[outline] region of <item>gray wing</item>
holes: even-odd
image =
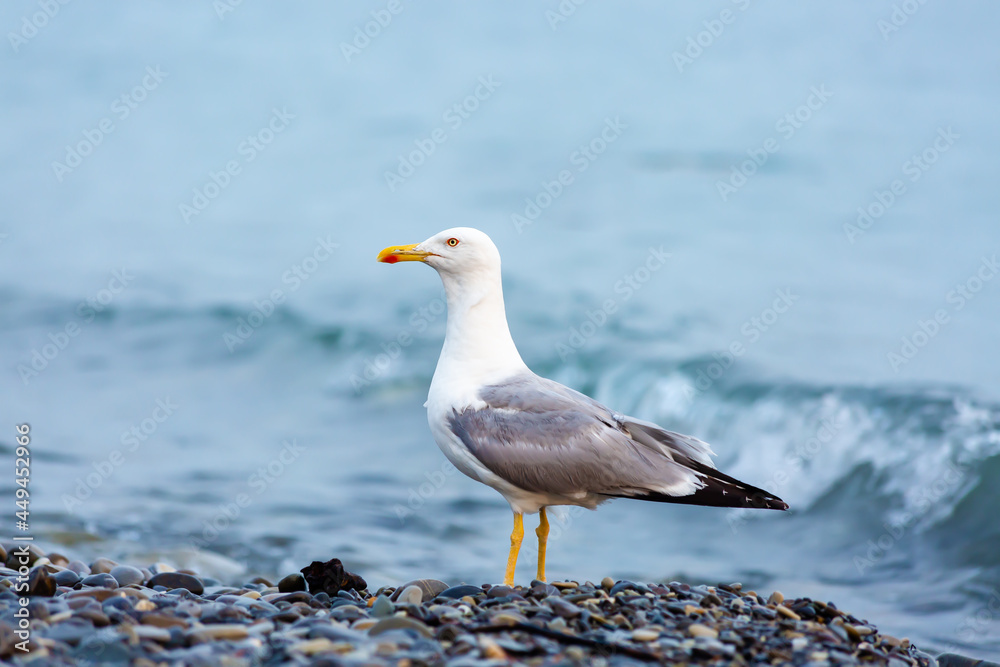
[[[452,412],[449,426],[471,452],[486,468],[515,486],[527,491],[572,497],[584,494],[630,497],[660,501],[745,507],[754,494],[769,494],[717,472],[711,464],[711,449],[700,440],[660,429],[657,425],[617,414],[591,398],[555,382],[526,373],[499,384],[486,386],[479,394],[486,407]]]

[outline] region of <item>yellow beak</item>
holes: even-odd
[[[377,261],[390,264],[402,261],[422,261],[432,253],[414,250],[418,244],[409,244],[411,245],[391,246],[384,249],[377,255]]]

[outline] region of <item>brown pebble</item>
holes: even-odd
[[[237,624],[214,624],[190,629],[185,633],[190,639],[192,643],[202,643],[220,640],[238,640],[247,638],[249,634],[245,626]]]
[[[112,569],[118,565],[118,563],[108,558],[98,558],[90,564],[91,574],[110,573]]]
[[[788,618],[795,620],[801,620],[801,617],[797,613],[781,604],[777,604],[776,611],[780,614]]]
[[[688,626],[687,631],[692,637],[699,637],[718,638],[718,631],[705,625],[699,623],[695,623]]]
[[[182,618],[162,613],[146,612],[140,618],[140,623],[161,628],[180,627],[187,627],[190,622]]]
[[[780,591],[775,591],[768,597],[768,603],[779,604],[783,603],[785,599],[783,595]]]

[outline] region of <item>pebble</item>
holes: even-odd
[[[599,585],[588,582],[531,582],[530,586],[451,586],[437,579],[418,579],[371,594],[362,579],[331,562],[308,568],[313,580],[295,573],[276,582],[258,577],[237,586],[157,563],[142,569],[99,557],[91,565],[38,551],[31,575],[39,592],[27,605],[33,619],[33,664],[129,664],[145,667],[161,665],[435,665],[480,667],[521,664],[543,667],[558,665],[725,664],[759,665],[790,664],[817,667],[867,664],[894,667],[929,667],[931,659],[908,641],[881,634],[873,625],[827,603],[773,593],[766,600],[739,585],[693,586],[681,582],[645,583],[602,578]],[[0,619],[12,619],[19,599],[9,588],[18,573],[0,569]],[[12,659],[6,621],[0,620],[0,664]],[[942,656],[944,667],[974,664],[966,658]]]
[[[216,625],[207,625],[190,630],[186,634],[190,639],[194,643],[206,642],[218,640],[236,640],[248,638],[249,634],[246,626],[234,624],[218,624]]]
[[[801,620],[800,616],[789,608],[781,604],[776,606],[776,611],[781,615],[794,620]]]
[[[426,637],[430,637],[434,634],[428,626],[421,621],[404,617],[390,617],[381,620],[367,632],[371,636],[376,636],[394,630],[412,630]]]
[[[298,591],[306,591],[307,588],[304,576],[300,573],[294,573],[286,576],[280,580],[277,587],[279,592],[288,593]]]
[[[119,588],[119,583],[110,573],[102,572],[101,573],[93,574],[82,579],[81,583],[85,586],[106,588],[111,589]]]
[[[718,631],[705,625],[699,623],[695,623],[688,626],[687,631],[692,637],[700,637],[717,638],[719,634]]]
[[[110,573],[113,568],[119,564],[114,561],[106,558],[98,558],[90,564],[89,568],[91,573],[97,574],[104,573]]]
[[[467,585],[458,585],[446,589],[438,593],[439,597],[444,597],[448,598],[459,599],[465,596],[472,596],[481,595],[484,593],[483,589],[477,586]]]
[[[404,605],[408,604],[413,605],[420,605],[423,601],[424,592],[419,586],[413,585],[404,587],[396,599],[399,604]]]
[[[58,586],[66,586],[71,587],[81,580],[80,576],[75,571],[68,569],[57,572],[51,576],[52,578]]]
[[[400,594],[408,588],[415,587],[419,589],[422,593],[421,602],[429,601],[450,587],[448,584],[442,581],[434,579],[419,579],[404,583],[399,587],[390,599],[395,602]]]
[[[372,606],[372,616],[379,618],[391,616],[395,612],[395,607],[388,597],[382,595],[377,598]]]
[[[41,567],[37,567],[29,572],[28,585],[28,591],[30,595],[48,597],[55,595],[58,583]]]
[[[126,565],[117,565],[108,572],[117,582],[119,586],[125,586],[142,584],[145,579],[143,572],[137,568]]]
[[[146,584],[151,588],[158,586],[164,586],[169,590],[178,589],[178,588],[187,590],[197,595],[201,595],[204,591],[204,584],[196,577],[191,575],[178,572],[165,572],[154,575]]]

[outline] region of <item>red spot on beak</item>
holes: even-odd
[[[395,255],[389,255],[381,260],[385,263],[393,264],[398,262],[399,261],[397,256]]]

